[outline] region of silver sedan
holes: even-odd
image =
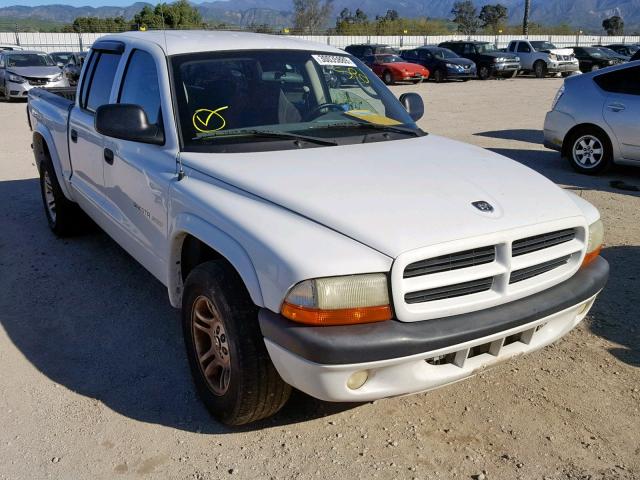
[[[544,126],[544,143],[546,147],[560,151],[577,171],[588,174],[600,173],[613,163],[636,165],[640,166],[640,61],[632,62],[568,78],[555,97],[551,111],[547,113]]]

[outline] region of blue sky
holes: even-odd
[[[0,0],[0,7],[13,6],[17,5],[24,6],[35,6],[51,4],[61,4],[79,7],[80,6],[91,6],[95,7],[102,6],[127,6],[133,4],[136,0]],[[142,0],[152,4],[156,3],[156,0]],[[201,3],[201,1],[197,0],[192,3]]]

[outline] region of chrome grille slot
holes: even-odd
[[[572,228],[573,229],[566,229],[525,238],[514,241],[512,245],[512,256],[515,257],[548,248],[557,245],[571,241],[576,237],[576,230]]]
[[[509,284],[511,284],[526,280],[550,271],[567,264],[571,256],[569,255],[563,257],[518,270],[513,271],[510,276]]]
[[[403,275],[404,278],[409,278],[436,273],[465,268],[490,263],[495,260],[495,246],[488,246],[470,250],[444,255],[429,259],[423,260],[409,264],[405,269]]]
[[[474,294],[487,291],[491,289],[493,284],[493,277],[490,277],[477,280],[441,287],[418,291],[405,294],[405,302],[409,304],[421,303],[452,298]]]

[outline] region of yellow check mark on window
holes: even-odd
[[[229,106],[223,106],[214,110],[202,108],[195,111],[192,120],[193,126],[198,132],[207,133],[218,131],[226,127],[226,121],[220,112],[229,108]]]

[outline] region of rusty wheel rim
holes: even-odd
[[[221,316],[210,300],[204,296],[199,296],[193,304],[191,320],[193,339],[200,370],[210,390],[217,396],[222,396],[228,391],[230,380],[230,354],[227,334]]]

